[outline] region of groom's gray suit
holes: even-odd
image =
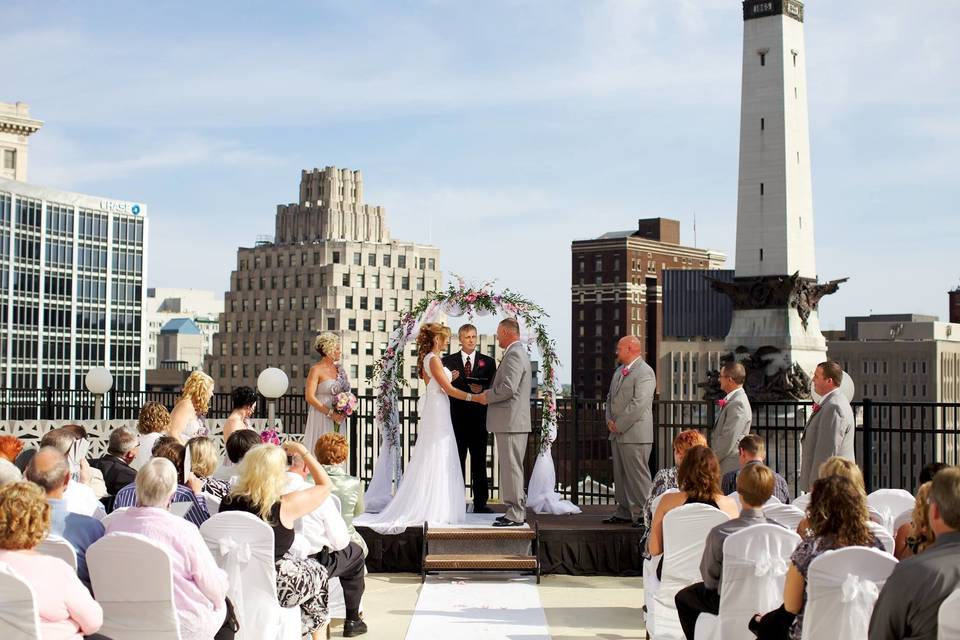
[[[605,416],[607,421],[615,421],[617,431],[609,435],[612,452],[616,508],[615,516],[625,520],[635,520],[642,517],[644,504],[649,496],[652,486],[649,459],[653,444],[654,428],[652,404],[656,388],[656,379],[653,369],[641,358],[637,358],[631,367],[619,366],[613,374],[606,404]]]
[[[525,522],[526,516],[524,482],[524,459],[531,430],[531,364],[526,348],[518,341],[508,346],[486,395],[488,406],[486,420],[486,430],[494,435],[499,462],[500,488],[501,501],[507,506],[506,517],[515,522]]]

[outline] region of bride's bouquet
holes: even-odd
[[[333,411],[345,417],[351,416],[356,410],[358,403],[357,397],[352,393],[348,391],[336,394],[333,398],[332,407]],[[334,427],[335,431],[339,432],[339,423],[335,422]]]

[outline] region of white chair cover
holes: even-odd
[[[170,558],[165,550],[144,536],[126,533],[114,533],[101,538],[87,549],[86,558],[93,590],[103,609],[104,623],[99,632],[108,637],[135,640],[180,640],[179,623],[173,599],[173,587]]]
[[[805,516],[804,512],[792,505],[779,503],[773,504],[767,504],[762,508],[765,516],[791,530],[796,531],[799,524]]]
[[[274,536],[271,527],[251,513],[231,511],[214,515],[201,525],[200,530],[218,565],[227,572],[229,585],[228,596],[233,602],[240,627],[236,640],[249,640],[264,638],[300,638],[300,616],[298,607],[284,608],[279,605],[276,589],[276,575],[274,561]]]
[[[863,547],[847,547],[826,552],[811,562],[808,570],[806,591],[807,599],[803,620],[802,640],[867,640],[868,628],[874,605],[881,589],[897,563],[896,559],[887,553],[875,549]]]
[[[113,518],[126,511],[131,507],[122,507],[112,511],[104,517],[101,521],[101,523],[104,527],[106,529]]]
[[[735,501],[738,509],[742,509],[742,505],[740,496],[738,492],[735,491],[727,495],[727,496]],[[782,504],[780,500],[775,496],[772,495],[765,504],[764,506],[775,504]]]
[[[894,536],[904,524],[907,524],[912,522],[913,509],[910,509],[903,512],[897,516],[894,520],[893,530]]]
[[[811,493],[804,493],[793,500],[791,504],[805,513],[810,501]]]
[[[880,489],[868,495],[867,504],[879,513],[882,525],[891,533],[895,535],[896,531],[894,524],[896,517],[905,511],[913,509],[916,501],[913,495],[903,489]]]
[[[221,500],[220,498],[211,494],[206,492],[202,492],[202,495],[205,501],[208,512],[211,516],[217,514],[219,511]]]
[[[174,502],[170,504],[169,509],[170,512],[178,517],[185,517],[185,516],[193,506],[193,502],[189,501],[183,501],[181,502]]]
[[[939,609],[938,618],[938,640],[960,640],[960,590],[955,591],[943,601]]]
[[[659,588],[654,596],[653,619],[653,630],[647,629],[655,639],[668,638],[682,640],[683,634],[679,622],[674,597],[679,590],[701,580],[699,568],[707,533],[715,526],[730,519],[725,513],[713,507],[702,504],[685,504],[669,512],[663,520],[664,555],[662,577]]]
[[[895,540],[887,528],[873,521],[868,521],[868,523],[870,530],[882,544],[887,553],[893,554],[895,547]]]
[[[37,546],[36,551],[46,555],[59,558],[68,564],[76,572],[78,564],[76,551],[70,543],[65,539],[59,536],[54,535],[50,535]]]
[[[653,619],[654,602],[654,598],[660,586],[660,581],[656,575],[656,569],[659,564],[662,554],[644,560],[643,567],[644,602],[647,611],[646,620],[646,629],[652,638],[654,631],[655,623]],[[658,507],[664,495],[671,493],[676,493],[680,490],[676,488],[671,488],[666,490],[661,494],[654,498],[651,504],[651,518],[655,515]]]
[[[751,640],[755,637],[747,626],[748,619],[756,613],[773,610],[782,603],[785,577],[792,553],[800,541],[799,535],[774,524],[757,524],[741,530],[731,535],[725,540],[723,550],[723,572],[719,616],[701,614],[698,618],[696,628],[696,640]]]
[[[35,596],[31,586],[20,578],[13,569],[4,563],[0,563],[0,638],[15,638],[25,640],[40,640],[39,617]]]

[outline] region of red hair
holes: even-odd
[[[23,444],[16,436],[10,435],[2,435],[0,438],[0,457],[4,458],[10,462],[13,463],[25,446]]]

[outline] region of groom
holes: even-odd
[[[498,344],[505,351],[490,387],[480,395],[480,401],[488,404],[486,423],[487,431],[494,434],[499,461],[500,489],[502,502],[507,506],[507,512],[492,524],[496,527],[522,526],[526,518],[523,463],[531,430],[531,364],[526,350],[519,340],[520,334],[519,324],[515,319],[507,318],[500,322],[497,329]]]

